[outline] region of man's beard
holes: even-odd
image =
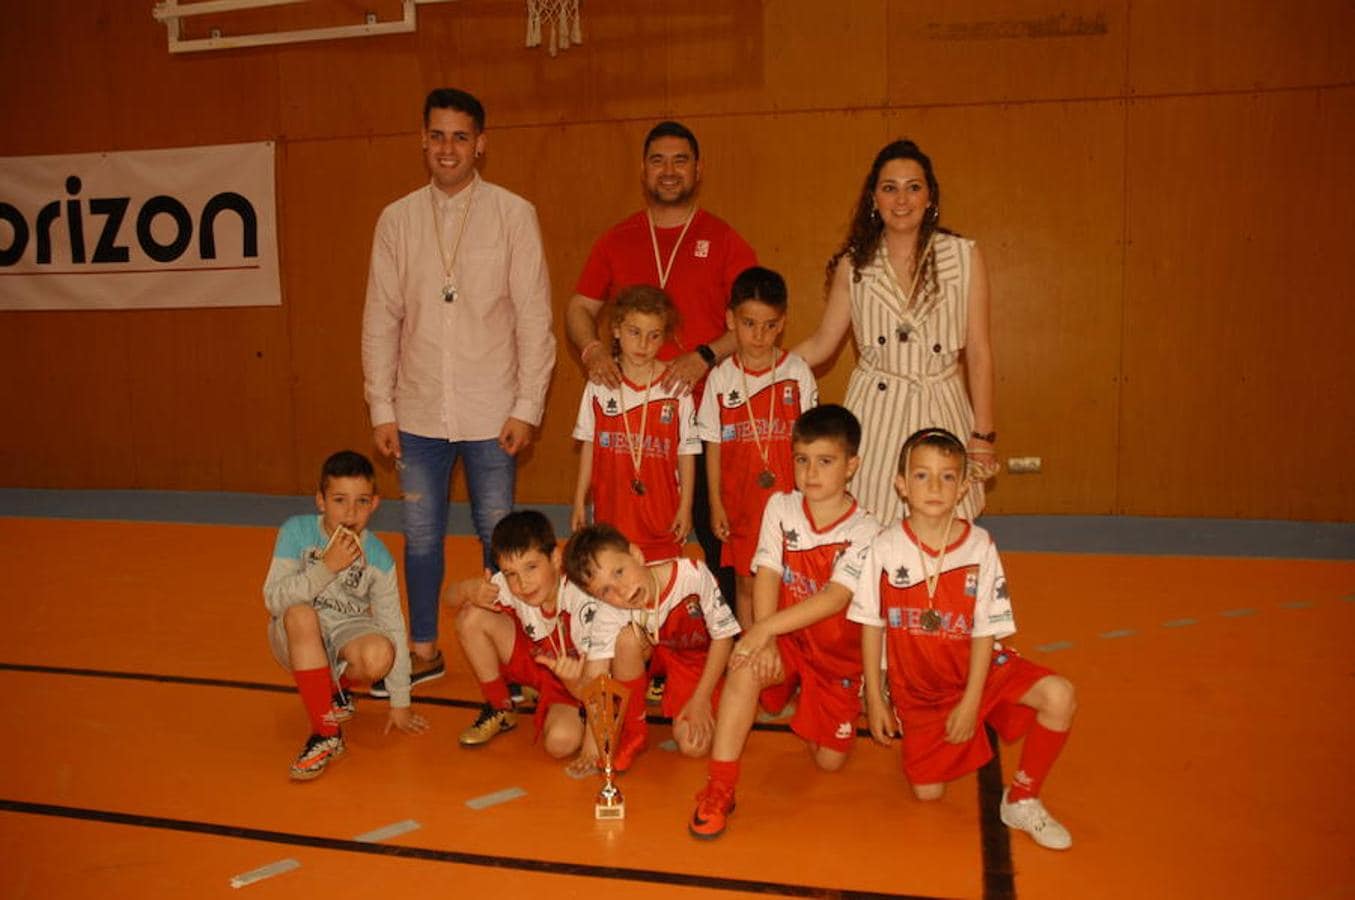
[[[645,188],[651,204],[659,206],[676,207],[687,206],[697,190],[693,187],[681,190],[677,195],[670,199],[661,190]]]

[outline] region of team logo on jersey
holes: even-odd
[[[585,625],[591,624],[594,620],[597,612],[596,603],[590,601],[581,608],[580,613],[581,619]]]
[[[732,442],[737,438],[737,425],[733,424],[723,425],[721,431],[721,441],[725,443]]]
[[[788,384],[783,387],[782,398],[783,405],[794,405],[794,387]]]
[[[618,403],[615,397],[609,397],[606,402],[605,407],[605,411],[609,414],[615,414],[618,410]]]
[[[902,609],[895,607],[890,607],[887,612],[888,627],[893,628],[902,628]]]
[[[890,578],[891,585],[898,587],[905,588],[909,586],[910,582],[910,573],[905,565],[900,565]]]
[[[1001,600],[1009,600],[1009,595],[1007,583],[1004,577],[999,577],[996,582],[995,589],[996,597]]]
[[[732,408],[740,405],[743,403],[743,399],[738,390],[739,389],[732,389],[726,397],[727,406]]]
[[[964,588],[964,592],[965,596],[972,597],[976,596],[978,584],[977,572],[971,570],[966,572]]]
[[[851,722],[841,722],[837,727],[835,735],[836,739],[847,739],[853,737],[853,726]]]
[[[688,615],[693,618],[702,618],[702,611],[698,594],[689,594],[683,600],[683,605]]]
[[[598,434],[599,446],[606,448],[611,447],[611,432],[603,431]]]
[[[660,421],[664,424],[671,424],[674,414],[674,404],[670,402],[666,402],[661,406]]]
[[[694,258],[708,258],[710,249],[710,241],[705,239],[695,241],[694,252]]]
[[[531,640],[536,641],[536,626],[532,623],[524,623],[523,627],[524,632]]]
[[[798,534],[796,530],[783,528],[783,540],[786,546],[793,548],[797,546],[798,542]]]

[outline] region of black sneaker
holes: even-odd
[[[410,683],[412,687],[442,677],[445,673],[445,659],[439,649],[433,658],[426,660],[412,653],[410,654],[411,668]],[[390,694],[382,678],[370,684],[369,693],[372,697],[380,699],[389,698]]]

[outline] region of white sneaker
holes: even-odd
[[[1067,829],[1050,815],[1038,797],[1034,797],[1012,802],[1007,801],[1007,791],[1004,790],[1000,810],[1001,821],[1009,827],[1024,831],[1030,835],[1038,845],[1048,849],[1061,850],[1070,848],[1072,844],[1071,836]]]

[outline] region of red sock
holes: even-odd
[[[482,695],[488,704],[495,709],[508,709],[512,707],[512,702],[506,682],[501,676],[490,681],[479,682]]]
[[[731,761],[719,761],[712,758],[709,762],[708,767],[710,781],[723,783],[732,788],[737,784],[740,771],[740,761],[736,759]]]
[[[313,733],[329,736],[337,734],[339,730],[336,725],[326,724],[323,720],[330,710],[332,699],[332,681],[329,667],[302,670],[294,670],[293,675],[303,704],[306,710]]]
[[[619,682],[630,690],[624,714],[622,733],[630,733],[647,734],[647,690],[650,678],[645,674],[635,679]]]
[[[1031,726],[1023,744],[1018,767],[1008,792],[1008,800],[1012,802],[1037,796],[1044,781],[1068,738],[1069,731],[1053,731],[1035,722]]]

